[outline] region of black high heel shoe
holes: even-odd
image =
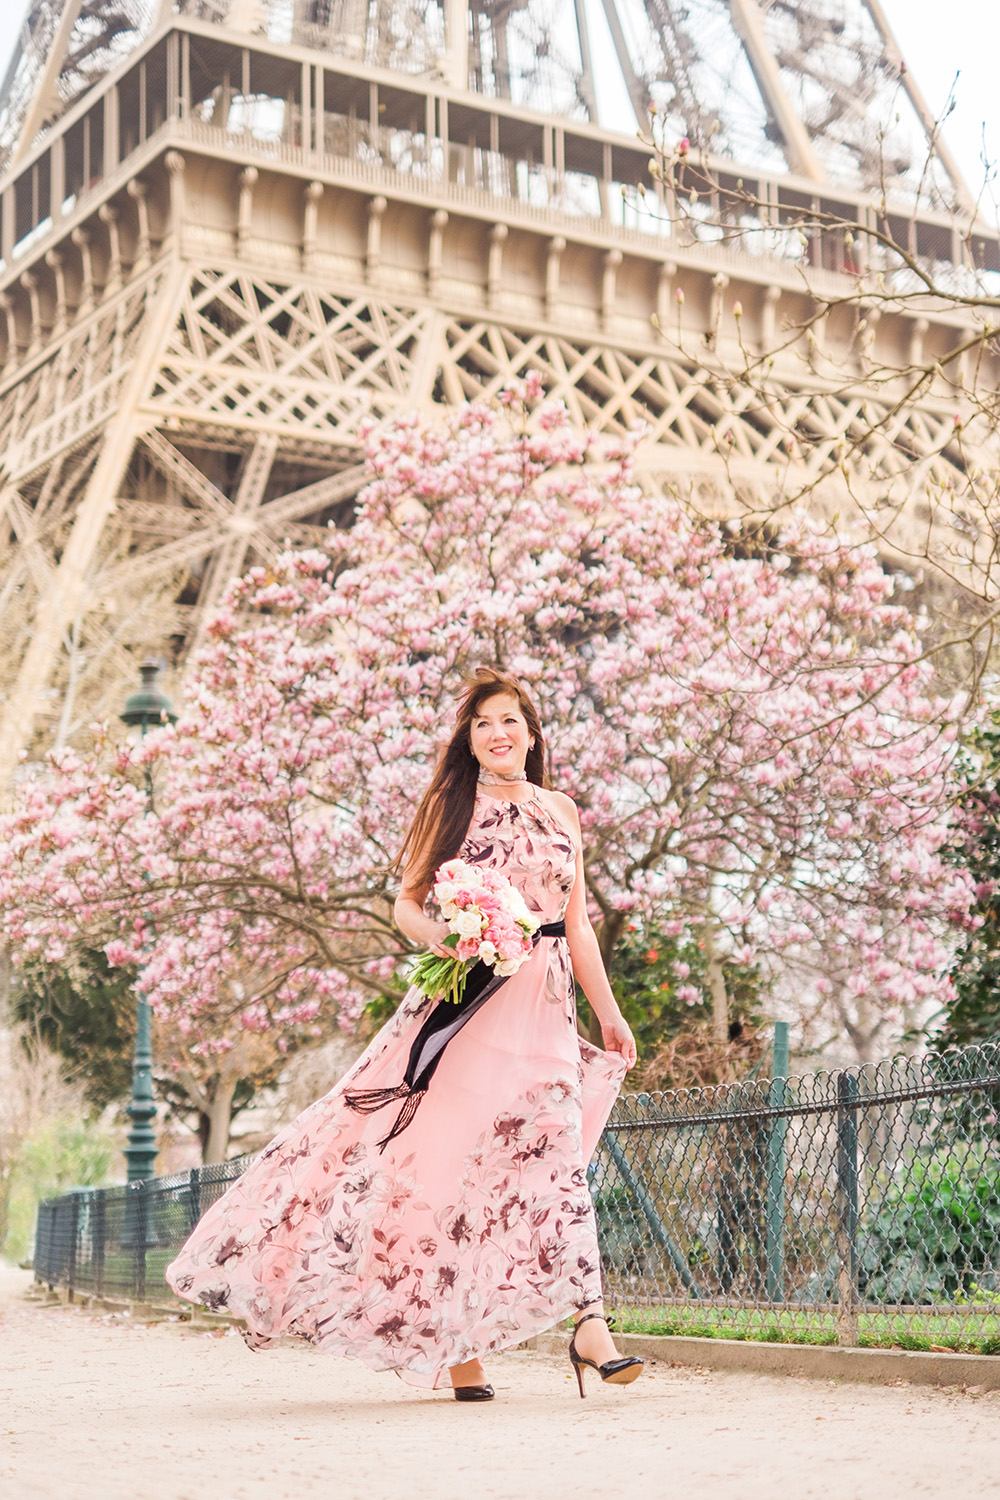
[[[453,1388],[456,1400],[465,1402],[486,1401],[494,1398],[495,1393],[491,1385],[467,1385]]]
[[[576,1323],[569,1348],[570,1360],[577,1376],[581,1398],[585,1396],[583,1368],[587,1366],[597,1370],[603,1382],[621,1385],[632,1383],[641,1373],[644,1361],[637,1357],[623,1357],[607,1361],[602,1364],[581,1355],[576,1348],[576,1333],[583,1322],[593,1318],[598,1318],[607,1322],[603,1315],[593,1313],[582,1316]]]

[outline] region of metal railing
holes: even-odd
[[[756,1080],[716,1088],[624,1096],[616,1106],[591,1168],[608,1294],[630,1326],[659,1331],[774,1340],[978,1349],[1000,1354],[1000,1044],[797,1077]]]
[[[102,1188],[76,1188],[39,1204],[32,1261],[36,1280],[53,1288],[59,1286],[74,1294],[149,1302],[173,1299],[163,1274],[203,1213],[249,1166],[251,1157],[241,1158],[142,1181]]]
[[[626,1095],[616,1105],[590,1169],[609,1299],[625,1327],[725,1338],[1000,1350],[1000,1043],[828,1073],[751,1080],[712,1089]],[[162,1274],[202,1213],[249,1164],[245,1158],[125,1186],[72,1190],[39,1206],[33,1265],[38,1281],[99,1297],[160,1301],[171,1297]]]

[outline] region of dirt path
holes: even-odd
[[[424,1394],[388,1377],[295,1345],[252,1356],[233,1332],[218,1336],[178,1324],[132,1325],[127,1319],[25,1301],[29,1273],[0,1273],[0,1492],[6,1500],[321,1500],[568,1500],[591,1495],[611,1500],[844,1500],[1000,1497],[1000,1399],[924,1388],[873,1388],[655,1366],[628,1390],[592,1385],[581,1403],[566,1363],[549,1356],[518,1351],[492,1361],[490,1372],[499,1397],[488,1406],[458,1406],[446,1393]]]

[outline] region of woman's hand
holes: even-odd
[[[634,1067],[637,1059],[637,1049],[634,1037],[624,1018],[619,1016],[601,1024],[602,1036],[605,1050],[617,1053],[624,1058],[628,1071]]]
[[[454,948],[444,947],[444,940],[451,934],[448,924],[444,922],[435,922],[429,920],[424,934],[420,939],[432,953],[440,957],[454,960],[457,956]]]

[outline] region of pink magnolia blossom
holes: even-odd
[[[580,812],[589,882],[606,952],[631,920],[653,917],[669,936],[697,935],[706,924],[745,961],[804,966],[840,992],[886,1010],[946,997],[950,923],[969,921],[970,881],[946,860],[958,704],[938,697],[911,621],[874,553],[796,517],[768,548],[694,521],[679,501],[636,484],[630,442],[600,451],[553,404],[532,421],[541,381],[530,375],[499,402],[461,407],[444,424],[413,416],[367,432],[371,476],[350,529],[331,532],[326,547],[288,553],[233,585],[188,676],[182,718],[131,750],[100,734],[89,752],[62,751],[22,784],[1,829],[0,931],[15,953],[59,957],[71,942],[101,942],[112,962],[142,964],[142,985],[160,1016],[184,1024],[189,1052],[225,1052],[242,1032],[314,1036],[335,1012],[349,1025],[368,997],[394,991],[407,944],[393,928],[394,859],[449,726],[462,671],[481,661],[499,662],[533,685],[548,738],[553,783],[574,796]],[[492,915],[487,936],[505,954],[504,925]]]

